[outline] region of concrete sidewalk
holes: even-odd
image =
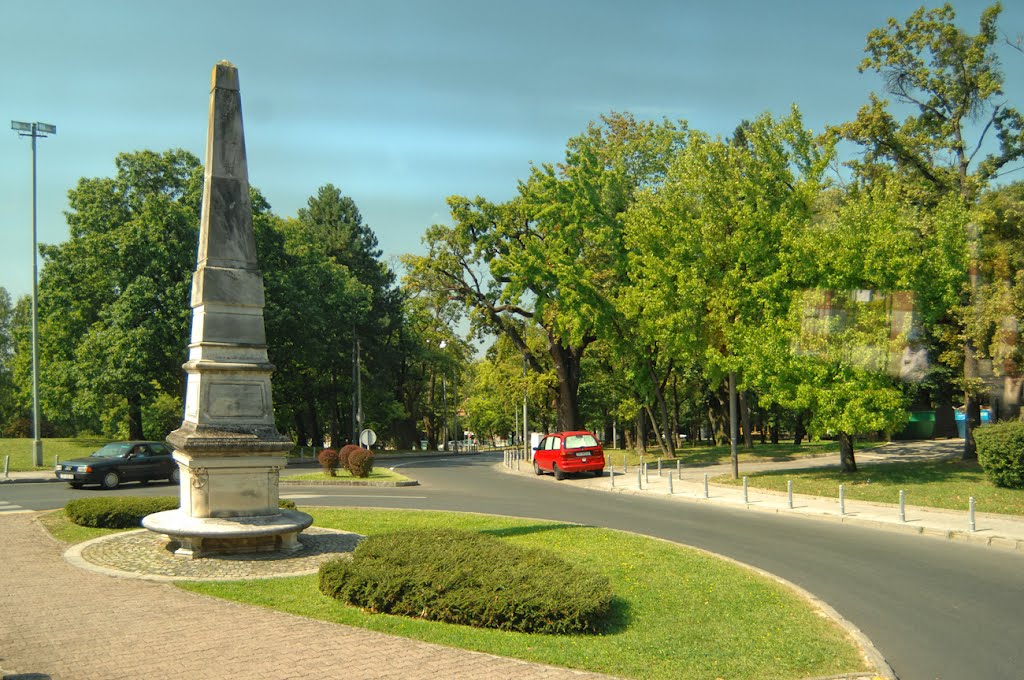
[[[781,513],[848,523],[967,542],[1001,549],[1024,552],[1024,517],[976,512],[973,531],[966,502],[962,511],[917,507],[908,498],[901,520],[898,503],[877,503],[845,499],[841,509],[839,499],[794,494],[791,508],[787,494],[748,488],[745,499],[743,487],[709,483],[705,495],[704,474],[710,479],[731,474],[731,465],[692,466],[682,468],[682,480],[677,476],[675,463],[664,462],[661,477],[657,471],[657,456],[649,457],[647,475],[638,477],[638,466],[631,466],[624,475],[621,461],[612,454],[605,459],[614,466],[614,479],[607,468],[602,478],[582,473],[565,482],[556,482],[550,474],[537,478],[539,482],[568,483],[603,492],[653,495],[679,502],[707,503],[762,512]],[[962,440],[933,440],[918,442],[895,442],[878,448],[856,453],[858,463],[884,463],[935,460],[960,456]],[[777,470],[839,467],[838,454],[818,457],[778,461],[740,463],[740,476],[766,470]],[[530,461],[520,461],[517,467],[498,464],[503,471],[534,477]]]
[[[0,675],[5,679],[90,680],[138,679],[161,680],[238,678],[276,680],[289,678],[398,679],[458,678],[535,680],[597,678],[602,676],[435,645],[197,595],[166,584],[128,578],[117,578],[72,566],[61,557],[66,547],[49,537],[36,520],[39,513],[0,514],[0,560],[5,574],[0,594]]]

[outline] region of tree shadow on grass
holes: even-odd
[[[561,523],[555,524],[537,524],[504,528],[502,529],[489,529],[481,530],[480,533],[486,534],[500,538],[520,536],[555,530],[574,529],[585,528],[580,525]]]

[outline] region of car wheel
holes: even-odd
[[[604,469],[594,470],[594,476],[597,477],[602,477],[604,473]]]
[[[101,484],[104,489],[113,489],[119,486],[121,480],[119,474],[115,471],[111,471],[103,475]]]
[[[81,489],[83,486],[83,484],[78,482],[69,482],[69,486],[74,489]]]
[[[539,466],[536,460],[534,460],[533,463],[533,467],[535,474],[539,476],[543,474],[543,471]]]
[[[180,484],[180,467],[175,466],[168,480],[173,484]]]
[[[561,481],[565,479],[565,474],[557,465],[553,463],[553,472],[556,480]]]

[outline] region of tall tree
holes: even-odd
[[[973,207],[982,189],[1007,164],[1024,156],[1024,117],[1007,103],[996,47],[999,42],[997,20],[1002,8],[998,2],[981,12],[978,34],[971,35],[956,25],[954,8],[948,3],[937,9],[918,8],[904,23],[891,18],[886,27],[873,30],[867,37],[866,55],[859,70],[872,70],[884,76],[888,93],[916,112],[898,122],[889,110],[888,102],[873,95],[854,121],[837,128],[840,135],[863,146],[866,157],[853,165],[865,177],[875,176],[879,165],[889,164],[918,185],[918,199],[934,203],[947,194],[956,195],[967,207]],[[968,426],[963,458],[977,457],[971,428],[981,423],[977,403],[979,384],[974,338],[965,331],[963,339],[963,383]],[[979,282],[974,261],[963,303],[966,308],[974,303]],[[976,252],[976,226],[972,221],[966,229]]]
[[[557,419],[559,428],[572,429],[580,426],[579,390],[581,361],[585,351],[603,329],[613,329],[614,299],[623,281],[626,263],[622,238],[624,213],[642,187],[660,182],[680,137],[674,125],[639,122],[627,115],[612,114],[568,142],[564,162],[534,167],[528,179],[520,183],[517,197],[501,205],[479,198],[472,200],[456,196],[449,199],[454,226],[434,225],[427,233],[428,256],[406,258],[410,285],[456,301],[467,310],[476,331],[505,334],[525,357],[532,370],[542,371],[542,363],[525,341],[523,323],[539,326],[548,338],[546,350],[558,377]]]
[[[742,128],[742,141],[724,140],[693,130],[668,171],[668,181],[644,194],[629,215],[627,237],[630,255],[631,290],[621,301],[635,339],[643,339],[649,358],[659,348],[683,366],[700,366],[715,392],[731,372],[740,374],[758,360],[761,342],[755,332],[770,319],[786,315],[792,289],[806,280],[803,263],[793,252],[793,236],[811,219],[832,149],[818,145],[795,109],[779,121],[765,114]]]
[[[316,346],[301,354],[303,384],[299,388],[307,403],[297,412],[314,443],[321,444],[324,422],[333,444],[354,438],[351,414],[355,414],[356,382],[353,370],[358,342],[359,366],[367,379],[359,381],[368,426],[387,429],[406,416],[397,387],[402,366],[402,298],[390,269],[382,260],[375,233],[363,221],[355,202],[331,184],[326,184],[298,211],[297,218],[285,223],[286,247],[300,271],[285,276],[293,279],[291,287],[300,296],[302,289],[319,291],[317,300],[309,300],[301,311],[304,333],[316,329],[313,336]],[[303,276],[312,277],[302,283],[296,279]]]
[[[40,327],[44,408],[51,420],[135,438],[143,437],[142,409],[158,392],[180,393],[182,382],[181,366],[188,342],[190,273],[194,267],[202,181],[200,161],[186,151],[174,150],[162,153],[148,151],[120,154],[116,159],[117,175],[113,178],[83,178],[69,193],[69,238],[65,243],[40,247],[44,262],[40,280]]]

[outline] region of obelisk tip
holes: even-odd
[[[211,91],[216,88],[239,91],[238,72],[237,67],[227,60],[222,60],[214,66],[211,78]]]

